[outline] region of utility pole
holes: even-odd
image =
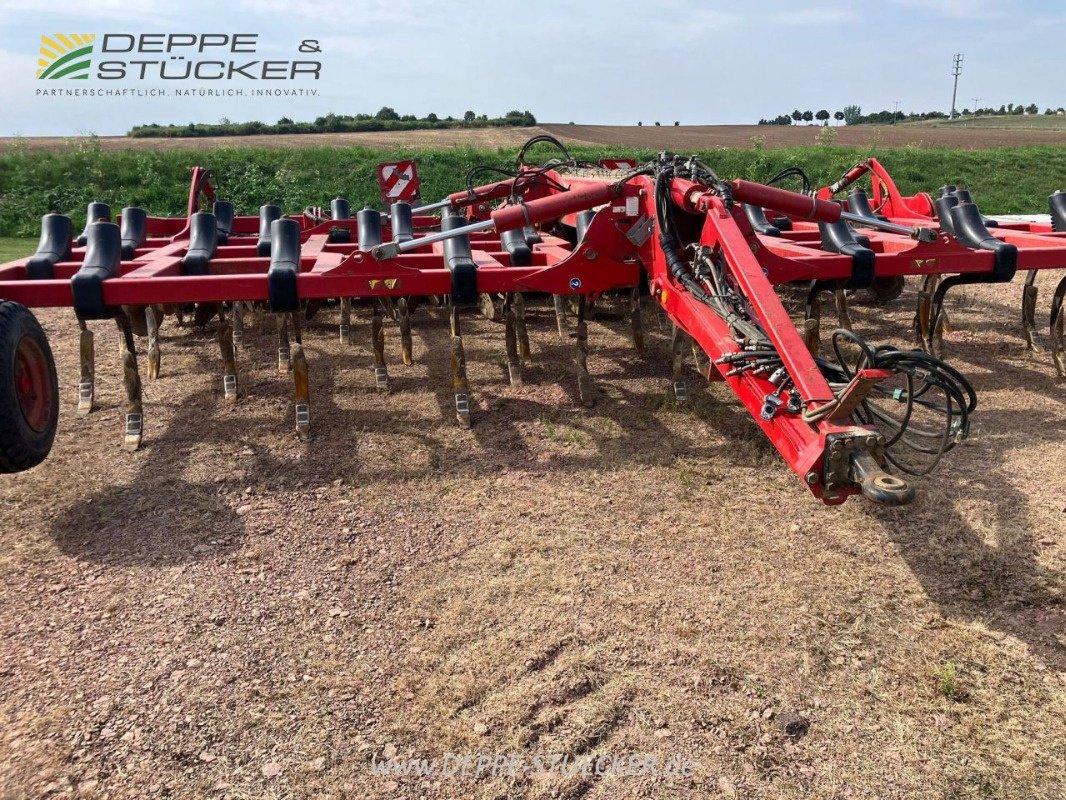
[[[896,124],[898,120],[898,115],[900,103],[901,101],[898,99],[894,101],[894,113],[893,117],[892,124]]]
[[[983,98],[977,97],[972,98],[974,104],[972,116],[972,123],[973,125],[978,115],[979,103]]]
[[[954,79],[953,93],[951,107],[950,119],[956,118],[956,102],[958,79],[961,71],[964,55],[960,53],[956,53],[953,57],[953,65],[952,72]]]

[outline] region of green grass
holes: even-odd
[[[508,166],[516,156],[512,150],[485,151],[462,147],[436,150],[381,150],[327,147],[288,150],[238,147],[206,151],[103,151],[92,138],[59,153],[32,152],[17,143],[0,155],[0,236],[37,236],[40,216],[53,210],[72,215],[76,231],[83,227],[85,205],[94,199],[109,202],[116,213],[124,205],[141,205],[154,215],[182,214],[186,203],[189,169],[199,163],[215,171],[223,198],[233,201],[239,214],[254,214],[262,204],[273,202],[292,214],[309,205],[326,205],[333,196],[346,196],[355,208],[379,204],[374,168],[378,162],[413,157],[418,161],[425,199],[433,200],[462,187],[466,172],[475,165]],[[818,186],[830,183],[859,159],[875,154],[893,174],[905,195],[951,182],[970,188],[984,213],[1020,213],[1045,211],[1048,195],[1057,188],[1066,188],[1066,160],[1063,148],[1047,146],[970,151],[907,148],[897,149],[814,146],[782,149],[719,149],[700,154],[724,176],[765,180],[786,165],[801,164]],[[575,147],[574,157],[589,160],[620,155],[651,157],[653,153],[603,147]]]
[[[961,694],[961,689],[958,678],[956,665],[954,661],[950,660],[937,672],[937,689],[940,694],[949,699],[958,699]]]
[[[31,255],[35,252],[37,240],[33,238],[22,238],[0,237],[0,263],[4,263]]]

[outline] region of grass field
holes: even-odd
[[[0,263],[28,256],[34,252],[35,239],[28,237],[21,238],[13,237],[0,237]]]
[[[24,147],[11,147],[0,156],[0,236],[36,236],[41,215],[54,210],[72,215],[76,228],[84,224],[84,209],[91,200],[109,201],[116,211],[126,205],[141,205],[157,216],[183,213],[190,169],[199,163],[215,171],[223,197],[234,202],[238,213],[253,214],[266,202],[278,203],[286,212],[297,212],[309,205],[323,205],[336,195],[348,197],[354,207],[380,205],[373,167],[381,161],[412,157],[418,161],[425,199],[436,199],[461,187],[464,174],[476,164],[513,165],[514,149],[459,147],[440,149],[415,148],[323,147],[275,149],[252,146],[252,140],[206,152],[170,149],[150,150],[108,150],[91,138],[57,151],[39,151]],[[1066,185],[1066,161],[1062,148],[1048,145],[975,150],[916,148],[810,146],[785,148],[721,148],[702,151],[702,155],[723,175],[764,181],[784,166],[803,165],[818,186],[832,181],[856,161],[874,153],[888,167],[904,193],[933,189],[948,181],[969,187],[985,213],[1022,213],[1045,211],[1047,194]],[[592,160],[610,156],[652,157],[654,150],[631,147],[579,144],[572,149],[576,158]]]

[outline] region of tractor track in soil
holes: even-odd
[[[975,382],[980,399],[972,440],[954,450],[908,509],[877,508],[856,499],[832,509],[812,499],[724,388],[690,376],[691,406],[679,410],[669,396],[666,338],[648,315],[649,355],[640,358],[626,341],[624,320],[608,313],[590,325],[590,363],[600,402],[583,410],[574,397],[570,342],[557,337],[549,307],[533,302],[528,318],[534,356],[522,387],[507,386],[502,326],[463,317],[476,425],[463,431],[452,424],[446,316],[424,307],[413,318],[416,364],[401,366],[394,322],[387,325],[392,394],[374,392],[367,309],[356,314],[351,348],[337,342],[335,309],[325,309],[304,331],[311,371],[313,443],[300,444],[292,431],[290,378],[276,374],[272,335],[249,328],[239,358],[243,397],[233,408],[223,405],[214,332],[162,327],[163,377],[145,383],[145,447],[134,455],[121,452],[121,387],[115,324],[95,322],[99,409],[86,419],[73,416],[78,372],[77,326],[68,310],[39,313],[57,357],[63,410],[53,455],[33,472],[0,477],[0,675],[0,796],[308,798],[967,797],[1056,798],[1066,793],[1066,659],[1062,583],[1066,544],[1066,390],[1046,355],[1025,353],[1014,286],[967,289],[954,298],[945,354]],[[402,778],[372,775],[372,757],[442,757],[445,753],[679,755],[697,764],[691,777]],[[871,341],[905,344],[915,297],[913,285],[889,312],[856,303],[855,327]],[[780,723],[794,713],[810,722],[804,737],[785,736]]]

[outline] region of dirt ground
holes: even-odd
[[[547,132],[571,143],[650,149],[698,150],[719,147],[750,148],[754,137],[763,138],[766,148],[815,145],[821,126],[738,126],[720,125],[694,126],[620,126],[545,124],[538,127],[437,130],[369,133],[302,134],[237,137],[168,138],[129,138],[122,136],[99,136],[100,145],[106,150],[135,150],[208,149],[234,147],[291,148],[332,146],[336,147],[409,148],[471,147],[517,149],[533,135]],[[835,127],[837,145],[865,147],[873,145],[888,147],[949,147],[962,149],[1066,143],[1066,130],[1049,125],[1027,128],[966,127],[957,123],[953,126],[904,125]],[[65,137],[28,137],[16,140],[31,150],[52,151],[64,149],[73,139]],[[10,137],[0,137],[0,149],[17,141]]]
[[[223,404],[213,332],[163,327],[163,377],[146,385],[146,446],[134,455],[120,450],[122,412],[115,326],[97,322],[98,412],[76,419],[77,335],[70,312],[40,312],[58,358],[63,405],[54,454],[33,472],[0,477],[0,797],[169,798],[1011,798],[1066,797],[1066,617],[1062,604],[1066,532],[1066,384],[1056,378],[1048,354],[1026,354],[1018,320],[1019,286],[964,291],[954,298],[946,351],[981,394],[972,440],[954,450],[911,507],[888,510],[855,498],[838,508],[823,507],[792,475],[724,387],[692,377],[687,408],[670,400],[666,338],[649,315],[649,355],[635,354],[620,316],[605,314],[590,326],[590,366],[600,397],[592,410],[576,404],[568,341],[558,338],[548,306],[534,303],[528,315],[534,351],[522,388],[507,385],[502,328],[472,315],[464,319],[476,422],[470,431],[452,423],[446,317],[424,308],[415,315],[415,366],[401,366],[394,323],[387,328],[393,394],[374,392],[368,312],[353,325],[354,347],[337,342],[335,310],[324,311],[305,332],[312,373],[314,442],[301,445],[291,429],[290,380],[276,373],[272,335],[251,328],[240,357],[243,398],[232,408]],[[533,757],[646,754],[692,768],[668,775],[456,774],[448,753]],[[872,341],[907,344],[914,286],[889,312],[857,303],[855,327]],[[373,774],[373,762],[391,758],[436,759],[453,770],[424,777]],[[1046,319],[1047,280],[1037,318]]]

